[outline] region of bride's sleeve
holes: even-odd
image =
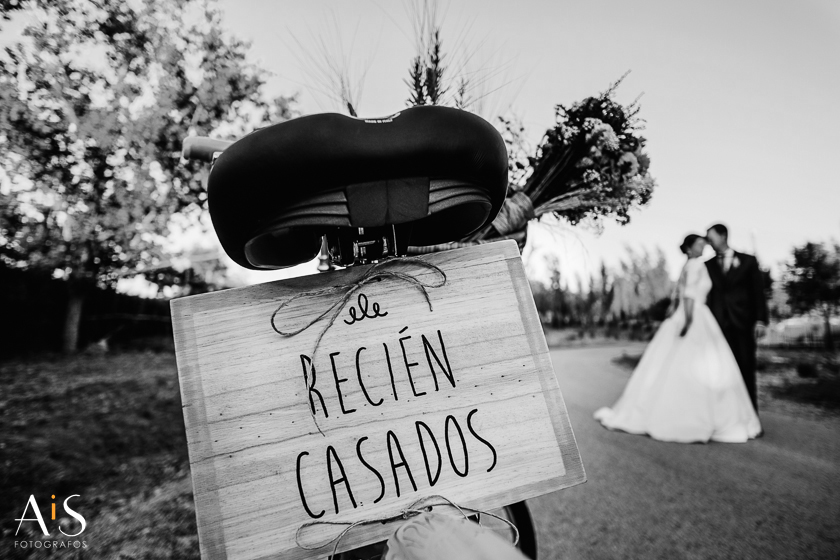
[[[684,266],[680,272],[680,274],[673,288],[672,293],[672,300],[675,306],[680,302],[684,294],[686,274],[686,267]]]
[[[701,292],[698,288],[702,278],[702,275],[705,269],[705,263],[695,258],[688,261],[683,272],[685,276],[682,297],[696,299],[701,298]]]

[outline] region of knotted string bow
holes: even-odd
[[[422,293],[431,312],[433,308],[427,289],[443,287],[447,280],[445,272],[437,266],[427,262],[417,257],[395,257],[377,263],[372,266],[357,280],[348,284],[338,285],[300,293],[285,300],[276,308],[271,317],[271,325],[274,331],[285,337],[290,337],[301,333],[322,319],[329,316],[328,322],[317,338],[312,353],[310,361],[310,373],[314,373],[315,355],[324,336],[331,327],[352,296],[367,284],[384,279],[393,279],[409,283]],[[298,329],[290,331],[285,331],[278,329],[275,320],[279,312],[296,300],[306,297],[324,296],[344,292],[342,296],[319,315]],[[395,270],[384,270],[387,266],[402,263],[412,265],[432,271],[439,276],[439,280],[432,282],[426,282],[411,273]],[[313,421],[321,434],[325,435],[316,421],[314,409],[310,408]],[[304,377],[307,392],[309,388],[307,379]]]
[[[339,546],[342,540],[353,528],[378,523],[385,523],[402,519],[406,520],[410,518],[424,513],[431,512],[433,507],[448,505],[457,509],[464,519],[468,519],[465,509],[479,516],[478,521],[481,527],[480,516],[485,515],[495,518],[507,524],[513,531],[514,535],[513,546],[517,545],[519,541],[519,531],[515,524],[509,520],[488,511],[478,510],[460,506],[443,496],[438,494],[418,499],[407,508],[393,515],[350,522],[330,521],[312,521],[300,525],[295,534],[295,541],[298,547],[307,550],[316,550],[334,541],[333,550],[331,556],[335,557]],[[346,526],[338,535],[321,544],[313,545],[307,545],[300,542],[300,533],[307,528],[320,525]],[[435,499],[442,501],[430,504],[425,502]]]

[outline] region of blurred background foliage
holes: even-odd
[[[3,172],[0,194],[0,259],[7,267],[43,270],[67,282],[69,293],[64,331],[64,350],[75,350],[84,301],[92,289],[114,287],[119,278],[140,273],[151,281],[175,282],[177,274],[150,274],[152,269],[172,269],[172,258],[183,252],[171,234],[201,226],[206,196],[202,183],[207,173],[203,166],[180,162],[181,140],[191,134],[236,138],[260,125],[291,117],[292,99],[284,98],[267,101],[263,96],[264,73],[246,61],[247,45],[223,32],[220,13],[209,3],[198,0],[125,2],[81,0],[46,0],[26,3],[29,20],[20,42],[5,49],[0,58],[0,164]],[[4,17],[20,5],[4,2]]]

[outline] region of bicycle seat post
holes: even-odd
[[[328,252],[334,263],[340,266],[349,266],[373,263],[389,257],[399,256],[405,252],[400,250],[397,241],[396,229],[394,225],[387,225],[378,227],[338,227],[326,233]]]

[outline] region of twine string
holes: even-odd
[[[283,301],[273,312],[270,320],[272,328],[277,334],[286,337],[291,337],[303,332],[324,318],[328,318],[327,324],[318,334],[310,359],[310,374],[315,375],[315,356],[325,334],[333,325],[347,303],[358,291],[368,284],[386,279],[392,279],[408,283],[422,293],[430,311],[434,311],[427,289],[443,287],[448,279],[445,272],[437,266],[417,257],[406,256],[392,258],[378,262],[372,266],[359,278],[353,282],[299,293]],[[296,300],[307,297],[327,296],[343,292],[342,296],[328,307],[320,314],[298,329],[288,331],[280,330],[275,323],[278,313]],[[408,272],[384,269],[390,265],[401,263],[412,265],[432,271],[439,277],[437,281],[427,282]],[[313,408],[307,405],[311,412],[312,419],[321,435],[325,435],[318,424]],[[304,375],[305,389],[309,390],[308,381]]]
[[[457,509],[464,519],[470,518],[465,511],[466,510],[478,516],[478,525],[481,526],[480,516],[485,515],[495,518],[507,524],[514,532],[513,547],[519,543],[519,531],[515,524],[509,520],[491,512],[460,506],[444,496],[438,495],[433,495],[419,499],[398,513],[382,517],[343,522],[339,521],[312,521],[301,524],[294,535],[297,546],[305,550],[316,550],[334,542],[333,550],[331,556],[335,557],[341,542],[348,533],[354,528],[379,523],[386,523],[402,519],[406,520],[415,516],[432,511],[433,507],[449,505]],[[300,542],[301,532],[310,527],[323,526],[346,526],[339,534],[320,544],[314,545],[308,545]],[[433,499],[441,500],[443,501],[426,505],[426,502]]]

